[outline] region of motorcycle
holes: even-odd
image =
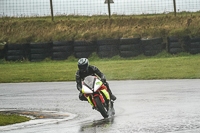
[[[115,111],[113,105],[113,101],[111,101],[110,95],[108,91],[107,92],[107,87],[104,85],[102,81],[95,76],[87,76],[84,80],[82,84],[82,92],[87,99],[90,104],[92,105],[93,109],[94,109],[100,112],[103,117],[106,118],[115,114]]]

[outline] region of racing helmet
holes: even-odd
[[[88,70],[89,62],[90,61],[86,58],[82,58],[78,60],[78,67],[81,72],[84,72]]]

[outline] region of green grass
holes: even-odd
[[[173,55],[169,54],[165,51],[157,55],[152,57],[147,57],[143,55],[137,56],[139,57],[125,59],[118,56],[116,56],[110,59],[100,59],[94,54],[89,58],[90,64],[98,67],[106,76],[107,80],[137,80],[142,79],[146,80],[153,79],[195,79],[200,78],[200,54],[196,55],[191,55],[187,53],[181,53],[177,55]],[[77,59],[71,56],[68,60],[64,61],[53,61],[49,60],[41,62],[30,62],[26,61],[22,62],[12,62],[0,61],[0,83],[21,82],[41,82],[64,81],[75,81],[75,74],[77,70]]]
[[[11,114],[1,114],[0,112],[0,126],[3,126],[12,124],[19,123],[27,121],[31,120],[30,119],[30,118],[22,116]]]

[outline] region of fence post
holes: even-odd
[[[53,7],[52,0],[50,0],[50,5],[51,11],[52,21],[54,21],[53,11]]]
[[[174,14],[176,17],[176,0],[173,0],[174,8]]]
[[[108,6],[109,18],[111,18],[111,13],[110,4],[110,0],[108,0]]]

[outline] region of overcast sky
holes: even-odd
[[[143,14],[141,13],[148,14],[157,13],[172,12],[173,10],[173,0],[113,0],[115,4],[111,4],[111,13],[114,14],[124,14],[128,15],[133,14]],[[50,0],[0,0],[0,16],[40,16],[49,15],[51,14],[50,9]],[[93,15],[108,14],[108,8],[107,4],[104,4],[105,0],[52,0],[53,2],[54,15],[59,15],[63,14],[70,15],[68,14],[83,15]],[[200,0],[176,0],[177,10],[178,11],[199,11],[200,9]]]

